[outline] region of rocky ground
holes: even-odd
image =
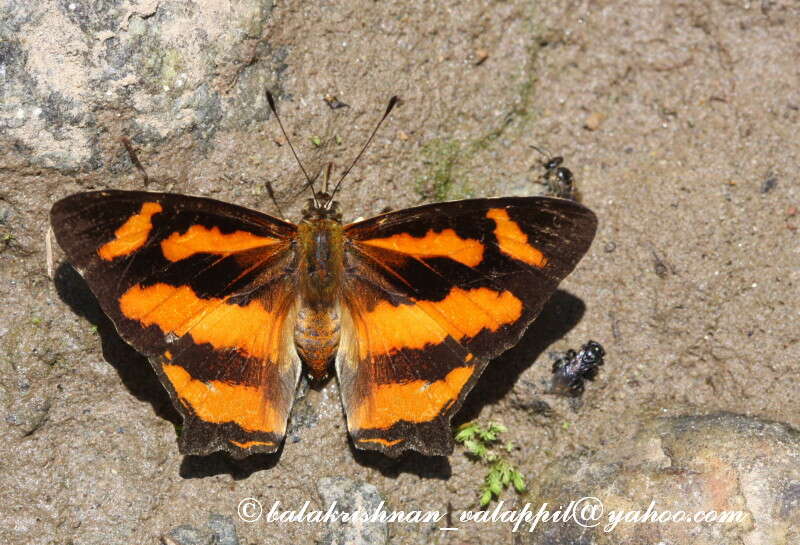
[[[754,2],[384,2],[308,3],[247,0],[186,2],[159,0],[41,1],[4,0],[0,9],[0,384],[3,442],[0,446],[0,539],[8,544],[272,543],[549,543],[553,542],[790,544],[800,542],[800,407],[795,379],[800,332],[800,183],[798,179],[800,102],[800,6],[789,0]],[[209,196],[276,214],[265,187],[271,183],[287,217],[296,218],[303,199],[292,199],[302,179],[263,97],[272,88],[287,128],[312,171],[329,159],[345,164],[359,149],[392,94],[403,99],[347,182],[340,199],[349,219],[425,202],[474,196],[540,194],[541,157],[531,144],[565,156],[584,201],[601,221],[593,247],[518,346],[491,364],[456,420],[500,421],[509,429],[502,437],[517,445],[506,457],[527,477],[528,493],[502,492],[507,509],[596,495],[610,508],[645,509],[653,498],[668,509],[744,511],[745,521],[725,526],[620,525],[610,532],[544,524],[528,534],[498,522],[458,524],[460,531],[442,532],[439,524],[337,525],[242,521],[236,507],[246,497],[287,509],[322,509],[334,499],[353,506],[384,502],[392,510],[474,510],[486,469],[457,450],[449,459],[407,455],[397,460],[355,452],[348,443],[335,381],[297,402],[287,443],[280,454],[235,461],[225,456],[181,457],[176,446],[177,415],[146,360],[121,341],[78,275],[46,241],[49,208],[56,199],[77,191],[104,188],[142,189],[144,185],[118,138],[130,137],[151,177],[148,188]],[[578,402],[547,394],[551,352],[577,346],[591,338],[604,344],[606,364]],[[322,99],[328,94],[350,106],[333,110]]]

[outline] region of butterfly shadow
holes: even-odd
[[[95,327],[100,338],[104,358],[117,372],[123,384],[136,398],[151,405],[156,415],[168,421],[178,428],[182,423],[182,418],[174,407],[168,394],[159,381],[148,360],[123,340],[110,320],[105,314],[85,281],[73,267],[63,262],[56,270],[54,281],[58,295],[74,313],[86,319]],[[185,478],[201,478],[222,474],[229,474],[235,479],[242,479],[257,471],[274,467],[280,456],[280,450],[275,454],[258,454],[239,460],[221,452],[205,456],[184,455],[179,474]]]
[[[449,460],[446,456],[426,456],[413,451],[408,451],[396,458],[392,458],[377,452],[372,451],[360,450],[349,439],[348,444],[354,460],[360,465],[378,470],[385,477],[394,478],[403,473],[410,473],[422,478],[446,480],[453,474]]]
[[[283,450],[283,443],[278,450],[271,454],[255,454],[239,459],[234,458],[225,452],[218,452],[208,455],[188,455],[184,456],[179,472],[180,476],[186,479],[193,479],[211,477],[223,474],[228,474],[235,480],[242,480],[259,471],[271,469],[277,465]]]
[[[510,393],[522,373],[536,362],[542,353],[556,341],[564,337],[581,319],[585,312],[586,307],[582,300],[561,289],[555,291],[537,318],[528,328],[519,343],[490,362],[474,388],[468,395],[460,410],[453,419],[454,427],[477,418],[484,406],[498,402]]]
[[[56,270],[54,281],[58,295],[70,308],[74,313],[84,318],[92,324],[99,335],[104,359],[114,367],[124,385],[137,399],[150,403],[154,411],[158,416],[167,420],[177,427],[183,421],[173,406],[169,397],[146,358],[140,354],[120,337],[114,325],[101,309],[97,300],[85,281],[73,267],[63,262]]]

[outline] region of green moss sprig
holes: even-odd
[[[480,489],[479,502],[481,506],[485,506],[498,497],[502,491],[512,485],[518,494],[526,489],[524,475],[513,466],[501,453],[513,450],[513,442],[501,443],[499,435],[508,431],[504,425],[497,423],[482,424],[473,420],[458,427],[455,433],[455,441],[463,445],[468,456],[487,466],[488,472]]]

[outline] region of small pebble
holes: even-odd
[[[593,131],[598,130],[605,119],[606,118],[605,114],[598,112],[592,112],[586,119],[584,126],[587,130]]]

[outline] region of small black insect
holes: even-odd
[[[572,397],[580,397],[584,390],[584,380],[594,380],[598,372],[599,367],[604,364],[605,351],[599,343],[590,340],[582,346],[580,352],[569,350],[553,361],[553,376],[549,393]]]
[[[545,171],[540,178],[540,182],[547,187],[549,195],[573,200],[577,200],[577,193],[574,184],[574,177],[572,171],[563,165],[564,159],[562,156],[552,156],[547,152],[534,145],[530,146],[547,158],[540,162]]]

